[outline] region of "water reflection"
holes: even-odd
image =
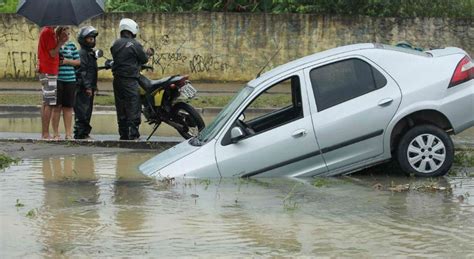
[[[132,236],[138,232],[138,235],[143,229],[143,224],[146,218],[146,210],[138,209],[147,201],[147,195],[145,186],[149,183],[149,179],[138,171],[138,165],[137,161],[142,161],[143,155],[139,154],[117,154],[116,171],[116,179],[113,191],[114,191],[113,202],[116,206],[118,210],[115,214],[115,221],[120,230],[127,233]]]
[[[98,211],[94,206],[98,204],[100,195],[95,172],[94,160],[92,155],[83,155],[79,156],[74,156],[43,158],[42,168],[44,183],[44,202],[39,214],[40,229],[45,253],[49,255],[63,254],[78,247],[77,244],[85,244],[89,243],[91,238],[100,225]]]

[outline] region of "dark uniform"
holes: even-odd
[[[80,66],[76,72],[77,82],[78,88],[76,94],[76,102],[74,108],[75,117],[74,134],[74,139],[84,139],[88,138],[92,128],[90,124],[93,106],[94,95],[97,89],[97,80],[98,76],[97,59],[93,50],[95,44],[90,45],[85,42],[85,37],[96,37],[98,34],[96,30],[92,26],[88,26],[81,29],[78,36],[78,41],[81,47],[79,52],[80,60]],[[92,95],[89,96],[86,92],[87,88],[92,90]]]
[[[140,66],[148,62],[148,57],[140,43],[133,38],[121,37],[115,41],[113,45],[110,49],[114,60],[112,67],[112,71],[114,76],[113,84],[119,132],[121,140],[133,140],[140,138],[139,130],[139,126],[141,122],[141,108],[138,79],[140,74]]]

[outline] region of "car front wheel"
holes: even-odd
[[[448,172],[452,165],[454,157],[454,148],[452,140],[446,132],[432,125],[420,125],[411,129],[402,137],[397,150],[397,157],[399,165],[406,173],[427,177],[440,176],[444,175]]]

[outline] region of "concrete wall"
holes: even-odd
[[[246,14],[230,13],[136,14],[112,13],[101,16],[83,24],[95,26],[99,30],[98,47],[105,51],[105,55],[110,57],[109,49],[113,41],[118,35],[117,27],[121,18],[128,17],[136,20],[142,28],[138,38],[145,47],[154,47],[156,52],[152,60],[155,69],[153,77],[181,73],[190,74],[192,80],[248,81],[253,78],[260,69],[279,47],[283,48],[269,65],[272,67],[309,54],[334,47],[352,43],[373,42],[393,44],[399,41],[406,40],[419,47],[432,47],[455,46],[463,48],[472,55],[474,51],[474,20],[440,19],[435,18],[413,19],[323,16],[292,14]],[[31,79],[35,77],[36,53],[39,28],[16,14],[0,14],[0,79],[7,80]],[[101,72],[100,77],[104,79],[111,78],[110,72]],[[79,29],[73,28],[75,34]]]

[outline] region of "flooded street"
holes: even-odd
[[[33,133],[40,132],[41,128],[41,120],[38,113],[30,114],[8,114],[0,114],[0,132],[18,132]],[[107,112],[95,112],[91,119],[92,135],[99,134],[118,134],[116,117],[115,113]],[[175,136],[179,136],[176,130],[164,123],[160,125],[160,126],[154,136],[168,137]],[[474,142],[474,126],[458,135],[454,137],[466,141]],[[145,120],[142,116],[142,123],[140,126],[140,132],[143,137],[145,137],[152,132],[153,127],[144,122]],[[216,114],[209,113],[211,114],[203,114],[203,119],[207,125],[213,120]],[[63,124],[61,120],[60,127],[60,132],[64,132]],[[249,116],[254,116],[257,114],[249,114]]]
[[[41,131],[41,119],[38,112],[34,114],[0,114],[0,132],[13,132],[36,133]],[[118,134],[118,130],[117,121],[115,113],[107,112],[97,112],[91,117],[92,135],[109,134]],[[166,137],[179,136],[178,132],[170,126],[164,123],[162,123],[154,135],[157,136]],[[152,131],[153,127],[146,123],[144,117],[142,117],[142,122],[140,126],[140,134],[146,138]],[[209,116],[204,116],[203,118],[206,124],[209,124],[216,114]],[[61,122],[59,126],[59,131],[64,133],[64,126],[61,118]]]
[[[349,177],[294,180],[290,179],[204,179],[159,183],[143,178],[137,169],[138,165],[155,154],[150,152],[134,152],[136,153],[71,155],[42,158],[28,158],[0,173],[0,257],[65,256],[191,256],[332,256],[369,257],[415,256],[474,257],[474,168],[456,168],[457,176],[431,179],[406,178],[396,173],[388,175],[376,171],[357,173]],[[410,190],[399,190],[397,186],[408,186]]]

